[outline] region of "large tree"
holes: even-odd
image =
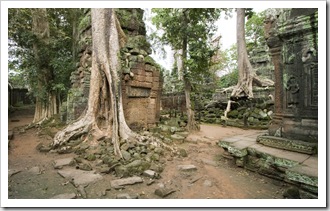
[[[52,82],[54,78],[54,74],[49,64],[50,62],[50,51],[46,48],[49,46],[50,36],[50,29],[47,14],[47,10],[44,8],[37,8],[32,10],[32,31],[36,38],[36,42],[33,43],[33,50],[37,67],[37,79],[36,83],[40,94],[36,95],[36,102],[34,118],[33,122],[36,123],[41,122],[48,118],[52,117],[53,115],[58,113],[58,104],[56,94],[53,90],[49,90],[46,86],[51,80]],[[40,92],[42,89],[44,92]]]
[[[252,87],[253,83],[259,86],[270,86],[274,85],[274,82],[268,79],[262,79],[258,77],[253,69],[249,60],[246,46],[245,35],[245,8],[237,8],[237,23],[236,27],[237,33],[237,45],[238,63],[238,67],[239,73],[238,82],[236,86],[232,91],[231,98],[235,99],[244,97],[253,98],[253,92]]]
[[[207,71],[209,67],[210,57],[213,55],[209,45],[210,38],[214,33],[216,28],[214,23],[218,18],[220,14],[220,9],[212,9],[204,8],[206,9],[186,8],[166,8],[162,9],[152,9],[156,14],[153,19],[153,23],[164,32],[160,38],[160,41],[164,44],[170,44],[174,50],[181,52],[180,66],[178,71],[182,71],[184,86],[186,105],[186,109],[188,120],[187,127],[188,131],[199,130],[199,126],[195,120],[195,113],[193,109],[191,101],[192,83],[192,78],[195,77],[198,72]]]
[[[9,11],[9,25],[8,29],[9,41],[9,67],[12,68],[13,74],[17,78],[21,77],[25,78],[24,83],[28,86],[35,97],[36,106],[33,123],[40,123],[58,113],[62,97],[65,97],[65,91],[70,85],[68,78],[69,78],[75,62],[72,58],[72,25],[69,19],[71,9],[51,9],[39,8],[35,9],[19,8],[11,8]]]
[[[111,137],[115,155],[122,157],[119,143],[121,140],[127,142],[142,142],[146,138],[131,130],[128,126],[125,119],[122,100],[121,76],[122,72],[121,67],[120,49],[125,45],[127,39],[125,34],[121,28],[114,9],[91,9],[92,33],[92,64],[89,95],[87,109],[82,116],[55,135],[52,145],[53,148],[62,147],[71,140],[87,134],[85,141],[92,145],[96,145],[98,140],[108,137]],[[155,138],[150,140],[155,144],[166,147],[163,143]]]

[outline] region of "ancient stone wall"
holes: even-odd
[[[265,23],[267,45],[269,46],[275,70],[275,113],[274,120],[269,128],[269,134],[291,139],[297,139],[306,142],[317,143],[318,129],[318,54],[318,13],[317,9],[309,8],[295,8],[293,9],[284,9],[276,16],[269,16]]]
[[[133,129],[139,129],[151,127],[156,124],[160,116],[160,98],[162,82],[158,66],[150,56],[151,52],[150,44],[146,41],[146,35],[145,26],[143,22],[143,10],[139,9],[116,9],[117,15],[122,28],[128,38],[128,40],[125,47],[121,49],[122,67],[122,91],[124,114],[128,125]],[[72,87],[69,92],[66,105],[62,107],[62,119],[68,122],[75,120],[81,115],[87,106],[90,83],[90,79],[92,60],[91,37],[92,35],[90,17],[90,9],[85,10],[85,17],[82,21],[80,27],[80,54],[79,52],[80,61],[77,65],[77,70],[71,73],[71,79]]]
[[[164,113],[172,113],[170,112],[182,113],[186,111],[185,94],[181,92],[182,93],[172,93],[164,95],[162,95],[161,100],[161,111]]]
[[[274,67],[272,62],[271,61],[271,56],[270,56],[268,48],[266,44],[263,45],[265,46],[255,48],[250,52],[249,53],[249,59],[252,66],[254,70],[258,76],[261,76],[274,81]]]

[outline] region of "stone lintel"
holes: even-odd
[[[315,143],[310,143],[298,140],[293,140],[285,138],[272,136],[268,136],[262,135],[264,136],[258,136],[257,138],[257,142],[264,145],[281,149],[308,154],[316,154],[317,152],[317,144]]]

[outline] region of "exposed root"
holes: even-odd
[[[60,146],[75,138],[87,133],[91,130],[92,126],[92,121],[89,119],[85,117],[69,125],[64,129],[60,131],[55,135],[54,140],[51,146],[53,148]]]
[[[227,116],[228,112],[230,112],[231,108],[231,102],[233,101],[229,100],[228,101],[227,107],[224,113],[224,116],[227,121],[228,118]]]

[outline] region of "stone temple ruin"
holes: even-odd
[[[122,65],[123,69],[122,76],[122,92],[124,113],[127,123],[131,129],[137,129],[148,128],[157,124],[160,114],[160,95],[162,84],[159,68],[153,59],[149,56],[151,53],[151,48],[146,39],[146,33],[145,26],[143,22],[143,9],[117,9],[118,18],[122,28],[128,38],[126,45],[121,51],[122,55]],[[67,103],[62,108],[62,119],[68,122],[72,121],[78,118],[86,108],[88,101],[92,60],[91,56],[92,52],[92,46],[91,39],[92,33],[90,19],[90,10],[85,9],[85,17],[81,25],[80,32],[80,61],[77,65],[77,70],[72,73],[70,79],[73,87],[69,91]]]
[[[265,90],[265,96],[271,93],[274,97],[273,105],[267,110],[275,112],[264,117],[272,117],[271,123],[268,127],[268,132],[257,137],[232,137],[219,141],[219,146],[225,149],[224,156],[230,157],[237,165],[270,177],[287,182],[294,185],[300,189],[302,198],[317,198],[318,191],[317,160],[318,132],[318,39],[318,9],[295,9],[277,9],[275,13],[267,18],[265,22],[265,31],[266,41],[271,56],[260,57],[259,55],[265,53],[266,49],[257,49],[252,54],[252,61],[257,69],[270,76],[275,82],[275,89]],[[142,19],[143,11],[139,9],[118,9],[119,20],[124,31],[128,36],[128,42],[122,50],[122,64],[123,68],[122,81],[124,112],[128,125],[133,129],[149,128],[158,122],[160,115],[160,98],[162,82],[158,66],[150,56],[151,52],[150,45],[146,42],[145,29]],[[90,23],[80,30],[80,43],[81,47],[80,56],[80,61],[77,65],[77,70],[72,73],[71,77],[72,87],[69,93],[68,102],[63,108],[65,114],[63,118],[68,122],[76,120],[86,107],[88,98],[91,62],[91,28]],[[218,123],[212,119],[218,119],[222,114],[217,106],[212,106],[202,115],[210,118],[209,123]],[[287,151],[296,153],[294,159],[287,157],[280,157]]]
[[[268,16],[265,22],[265,30],[266,40],[274,66],[275,87],[274,112],[273,118],[268,128],[268,132],[251,137],[245,136],[236,136],[221,140],[219,144],[225,151],[224,156],[234,160],[236,165],[259,173],[266,176],[287,182],[297,188],[298,198],[318,198],[318,157],[317,153],[318,139],[318,42],[318,10],[310,8],[295,8],[291,9],[276,9],[274,14]]]
[[[318,57],[317,52],[318,46],[318,22],[317,9],[293,9],[291,10],[284,10],[282,14],[276,21],[269,18],[266,23],[267,44],[269,46],[275,68],[275,109],[273,121],[269,129],[269,137],[258,140],[264,144],[295,151],[311,154],[315,154],[317,149],[318,133]]]

